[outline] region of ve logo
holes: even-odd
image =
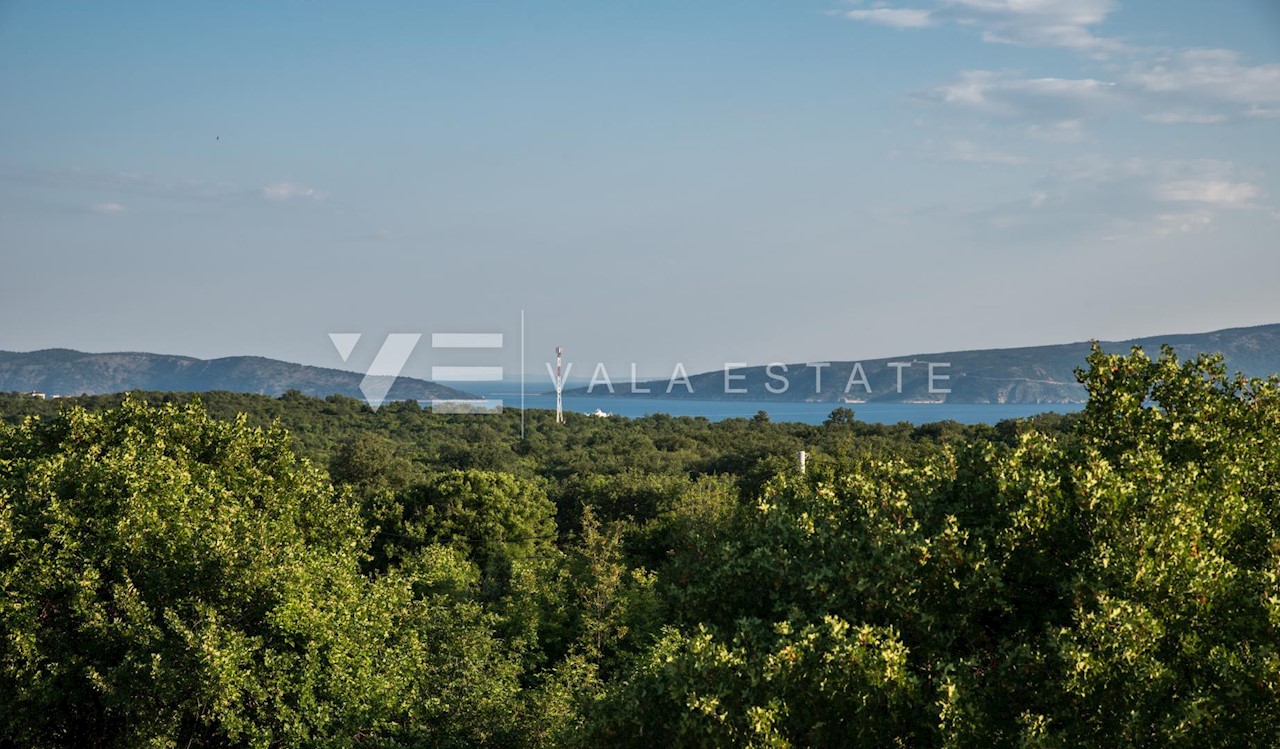
[[[376,411],[384,403],[422,336],[417,333],[392,333],[386,337],[360,383],[360,389],[370,407]],[[432,348],[439,349],[465,348],[502,349],[504,336],[500,333],[437,333],[432,335]],[[503,368],[499,366],[432,366],[432,381],[500,381],[503,377]],[[442,413],[475,413],[478,406],[481,413],[501,413],[501,401],[468,399],[431,400],[433,410]],[[362,337],[361,333],[330,333],[329,337],[343,362],[347,362]]]

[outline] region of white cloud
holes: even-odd
[[[1061,143],[1083,142],[1084,126],[1093,119],[1122,114],[1141,117],[1144,121],[1162,125],[1209,125],[1226,123],[1241,116],[1258,119],[1280,118],[1280,65],[1241,66],[1235,53],[1190,55],[1205,64],[1186,64],[1176,70],[1167,66],[1148,66],[1138,73],[1136,63],[1116,81],[1087,78],[1027,78],[1008,71],[973,70],[960,72],[954,80],[917,93],[916,97],[990,118],[1028,120],[1025,135],[1037,140]],[[1177,58],[1186,62],[1187,54]]]
[[[0,169],[0,179],[15,179],[23,183],[63,189],[143,195],[171,200],[207,201],[216,202],[240,201],[257,197],[273,201],[284,201],[298,199],[321,201],[329,197],[328,193],[308,186],[289,181],[282,181],[257,189],[253,189],[227,182],[212,182],[187,178],[175,179],[124,171],[107,172],[76,169],[43,169],[12,171]],[[98,212],[119,212],[125,209],[117,203],[100,203],[91,207]]]
[[[1234,182],[1224,179],[1208,178],[1175,181],[1163,184],[1157,192],[1162,200],[1177,202],[1195,202],[1218,206],[1233,207],[1246,207],[1252,205],[1252,201],[1261,195],[1261,189],[1252,183],[1244,182]]]
[[[1034,76],[1014,70],[969,70],[912,96],[939,106],[946,130],[986,134],[981,139],[948,141],[931,149],[934,156],[947,161],[997,165],[1033,163],[991,135],[1059,144],[1094,142],[1112,131],[1093,126],[1101,121],[1122,119],[1148,133],[1158,126],[1220,125],[1243,119],[1280,120],[1280,63],[1256,64],[1233,50],[1141,47],[1099,31],[1119,6],[1117,0],[901,0],[901,4],[880,3],[870,10],[847,14],[855,22],[882,23],[900,11],[913,10],[915,26],[903,15],[899,27],[943,26],[974,31],[986,42],[1066,49],[1081,55],[1057,76]],[[1228,226],[1228,216],[1280,215],[1269,201],[1264,174],[1226,161],[1179,159],[1122,159],[1094,156],[1061,163],[1049,175],[1027,186],[1019,199],[1007,199],[980,209],[957,209],[953,213],[980,234],[997,229],[1005,235],[1046,236],[1076,232],[1098,238],[1153,238]],[[1046,163],[1043,147],[1035,163]],[[983,141],[997,144],[998,149],[978,145]]]
[[[1243,63],[1238,52],[1221,49],[1186,50],[1152,63],[1135,63],[1125,79],[1139,89],[1153,94],[1189,98],[1196,101],[1219,102],[1251,106],[1280,105],[1280,64],[1250,66]]]
[[[121,204],[113,202],[105,202],[103,203],[95,203],[90,206],[90,210],[96,213],[108,215],[120,214],[126,212],[126,207]]]
[[[263,197],[269,200],[288,200],[300,198],[315,200],[324,200],[328,194],[313,188],[286,181],[282,181],[265,187],[261,191]]]
[[[1028,160],[1024,157],[999,151],[976,144],[971,141],[962,139],[956,139],[947,142],[939,151],[939,156],[946,161],[984,165],[1005,166],[1015,166],[1025,164]]]
[[[1154,233],[1158,236],[1167,236],[1175,234],[1183,234],[1204,229],[1210,226],[1214,220],[1214,214],[1210,211],[1202,209],[1178,213],[1164,213],[1157,215],[1156,220],[1158,222]]]
[[[1009,73],[979,70],[962,72],[955,81],[934,88],[923,93],[924,98],[982,113],[1006,117],[1041,117],[1060,122],[1115,109],[1119,104],[1114,91],[1114,84],[1094,79],[1038,78],[1021,78]]]
[[[1103,23],[1117,5],[1113,0],[942,0],[942,5],[952,9],[959,22],[983,27],[983,39],[988,42],[1037,47],[1061,47],[1097,55],[1120,51],[1125,47],[1120,41],[1095,35],[1089,28]]]
[[[1262,196],[1262,189],[1248,180],[1240,167],[1232,162],[1209,159],[1189,160],[1170,159],[1166,160],[1130,159],[1115,161],[1097,157],[1072,160],[1059,168],[1049,181],[1058,184],[1072,183],[1099,190],[1120,185],[1126,194],[1147,196],[1152,200],[1160,202],[1195,202],[1222,207],[1251,207],[1254,199]]]
[[[1213,228],[1227,215],[1273,210],[1271,206],[1259,205],[1265,192],[1249,179],[1252,173],[1230,162],[1211,160],[1155,160],[1137,159],[1115,160],[1094,156],[1061,162],[1050,174],[1034,182],[1023,198],[996,203],[987,208],[960,214],[974,232],[989,232],[996,228],[1006,235],[1017,232],[1029,238],[1074,235],[1114,241],[1165,237]]]
[[[1143,116],[1145,120],[1160,124],[1218,124],[1224,122],[1228,119],[1225,115],[1204,113],[1171,111],[1154,113]]]
[[[944,22],[980,30],[983,40],[988,42],[1036,47],[1061,47],[1099,56],[1123,50],[1125,46],[1120,40],[1095,35],[1090,29],[1104,22],[1117,6],[1116,0],[936,0],[935,8],[927,9],[884,6],[867,10],[850,11],[844,15],[852,20],[904,28],[918,28],[937,25]]]
[[[1032,138],[1043,142],[1065,144],[1081,143],[1084,139],[1083,123],[1078,119],[1073,119],[1043,124],[1032,124],[1027,127],[1027,135]]]
[[[848,19],[896,28],[924,28],[936,25],[931,12],[927,10],[910,8],[894,8],[882,7],[870,9],[849,11],[845,15]]]
[[[1061,120],[1077,119],[1098,114],[1097,105],[1105,101],[1114,108],[1123,108],[1155,124],[1219,124],[1239,117],[1264,118],[1280,117],[1280,63],[1252,64],[1230,49],[1180,49],[1140,47],[1094,32],[1118,9],[1118,0],[934,0],[926,7],[896,7],[883,2],[870,9],[848,11],[843,15],[855,21],[907,28],[944,25],[976,30],[986,42],[1069,49],[1095,59],[1112,58],[1118,61],[1106,67],[1115,77],[1111,82],[1084,77],[1019,78],[1006,73],[971,71],[930,93],[936,100],[982,110],[996,116],[1027,116],[1039,113],[1050,100],[1061,106],[1046,116]],[[1043,140],[1055,140],[1053,134],[1038,130],[1027,133]],[[1065,134],[1057,142],[1072,142],[1073,134]]]

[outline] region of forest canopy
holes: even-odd
[[[887,746],[1196,747],[1274,746],[1280,731],[1280,381],[1228,377],[1219,359],[1095,352],[1079,375],[1090,396],[1083,413],[987,425],[867,425],[841,407],[822,425],[651,416],[632,420],[530,412],[522,440],[518,415],[444,416],[405,402],[375,411],[352,399],[139,393],[50,402],[0,395],[0,746],[311,747]],[[811,453],[803,473],[794,456]]]

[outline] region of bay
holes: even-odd
[[[1022,418],[1050,412],[1069,413],[1081,410],[1084,404],[955,404],[881,403],[842,404],[828,402],[814,403],[787,401],[724,401],[606,396],[565,396],[563,402],[565,411],[589,414],[599,411],[611,415],[633,418],[654,414],[668,414],[674,416],[703,417],[713,421],[735,418],[749,418],[761,411],[766,412],[771,420],[819,424],[826,420],[832,411],[842,405],[854,411],[858,420],[874,423],[908,422],[914,425],[949,420],[965,424],[994,423],[1007,419]],[[522,403],[519,382],[470,383],[445,383],[491,400],[502,400],[504,409],[518,409]],[[524,395],[524,408],[555,410],[555,395],[545,393],[550,383],[531,383]]]

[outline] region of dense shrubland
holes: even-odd
[[[866,425],[841,408],[823,426],[654,416],[633,420],[529,413],[522,441],[519,416],[436,416],[405,402],[373,412],[356,401],[285,396],[136,394],[53,403],[0,395],[0,739],[0,746],[501,746],[867,746],[1208,747],[1273,746],[1280,742],[1280,405],[1277,382],[1227,378],[1218,360],[1095,354],[1080,375],[1091,396],[1083,414],[987,425]],[[814,456],[803,475],[794,464],[800,448]]]

